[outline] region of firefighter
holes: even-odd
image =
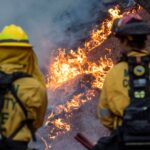
[[[111,135],[112,136],[100,139],[98,143],[94,146],[93,150],[104,150],[116,149],[114,150],[123,149],[133,149],[133,147],[121,147],[128,145],[133,145],[137,148],[134,149],[143,149],[140,147],[136,147],[139,143],[143,146],[148,145],[150,147],[149,143],[150,139],[149,137],[150,133],[149,129],[150,125],[148,121],[149,119],[150,104],[149,103],[149,76],[150,56],[149,52],[146,48],[146,43],[147,37],[150,33],[150,26],[147,22],[143,21],[139,15],[133,14],[129,14],[119,19],[115,20],[112,29],[112,34],[119,39],[123,48],[121,56],[119,62],[110,70],[106,76],[97,107],[97,114],[99,119],[101,123],[111,131]],[[121,141],[120,145],[117,141]],[[138,139],[140,141],[135,141]],[[146,146],[145,150],[148,148]]]
[[[129,86],[128,66],[126,62],[122,61],[121,62],[117,64],[110,70],[106,76],[99,100],[97,109],[97,113],[100,120],[102,124],[111,130],[115,129],[121,122],[124,110],[129,104],[130,103],[130,99],[128,94]],[[130,15],[124,17],[120,19],[115,21],[112,30],[115,35],[121,42],[124,48],[123,49],[122,56],[142,56],[149,55],[148,51],[145,47],[145,43],[147,39],[147,35],[150,34],[150,26],[142,20],[142,18],[138,15],[134,15],[130,14]]]
[[[10,83],[7,87],[7,91],[5,95],[4,94],[4,99],[1,98],[2,92],[0,92],[0,150],[27,150],[28,144],[31,139],[35,141],[35,134],[36,130],[42,126],[47,105],[47,96],[45,82],[42,74],[39,68],[37,59],[32,46],[29,42],[28,36],[23,29],[19,26],[13,24],[4,27],[0,34],[0,80],[4,75],[5,79],[0,81],[0,91],[2,91],[1,88],[5,89],[1,84],[6,81]],[[6,78],[10,76],[10,79]]]

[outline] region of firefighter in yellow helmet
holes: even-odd
[[[102,90],[99,101],[97,109],[97,113],[100,120],[106,127],[112,130],[116,128],[121,122],[124,110],[129,104],[130,100],[128,92],[129,88],[129,87],[128,64],[126,62],[121,60],[121,62],[117,64],[110,70],[106,76]],[[150,34],[150,26],[148,26],[148,24],[143,21],[139,15],[133,15],[131,14],[117,20],[115,20],[114,25],[112,29],[113,34],[120,40],[124,48],[122,54],[121,59],[125,57],[126,56],[132,57],[149,55],[149,53],[145,48],[145,44],[147,37],[148,34]]]
[[[47,98],[45,82],[42,74],[39,68],[37,59],[32,47],[29,41],[28,37],[24,30],[20,27],[12,24],[5,27],[0,34],[0,91],[4,91],[4,93],[0,92],[0,96],[2,95],[3,101],[1,97],[0,100],[0,150],[27,150],[28,143],[31,139],[35,140],[35,132],[38,128],[42,126],[47,105]],[[1,88],[3,85],[3,90]],[[5,78],[3,81],[3,77]]]

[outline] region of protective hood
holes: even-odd
[[[37,58],[32,48],[33,47],[11,47],[1,46],[0,49],[0,70],[5,71],[7,73],[11,73],[16,71],[20,71],[25,72],[30,74],[43,84],[45,87],[45,84],[44,79],[40,70],[38,66],[38,63]]]

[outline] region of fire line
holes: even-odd
[[[100,89],[102,87],[105,76],[110,69],[113,65],[113,63],[112,59],[107,57],[108,56],[103,57],[102,56],[98,62],[98,63],[89,62],[87,56],[88,52],[89,52],[102,44],[108,37],[111,33],[111,28],[114,20],[118,18],[122,17],[123,14],[119,14],[121,13],[118,6],[117,5],[114,9],[112,8],[108,11],[110,15],[109,19],[107,19],[100,25],[99,29],[95,30],[92,31],[90,37],[91,37],[89,41],[85,42],[84,46],[77,49],[77,51],[70,50],[70,53],[66,54],[68,53],[63,49],[59,49],[59,53],[55,60],[53,64],[51,64],[49,68],[49,72],[50,72],[47,79],[47,88],[54,91],[55,90],[66,82],[74,78],[79,75],[90,74],[95,78],[94,82],[92,84],[92,88],[98,88]],[[55,130],[50,131],[50,139],[54,139],[59,135],[63,133],[67,132],[71,130],[71,128],[70,124],[67,124],[63,119],[59,118],[62,113],[70,114],[72,110],[77,109],[82,105],[90,100],[95,96],[95,92],[92,89],[87,91],[85,95],[85,99],[82,99],[82,93],[74,96],[71,100],[68,100],[66,104],[58,105],[55,109],[55,110],[51,112],[46,121],[45,125],[52,124],[56,128],[57,128],[63,131],[61,133],[57,131],[54,135]],[[137,11],[133,10],[135,11],[127,11],[126,14],[129,13],[134,13]]]

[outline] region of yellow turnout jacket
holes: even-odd
[[[121,125],[122,121],[122,119],[121,119],[123,115],[124,109],[129,105],[130,101],[128,93],[129,86],[128,81],[129,81],[128,70],[128,64],[125,62],[121,62],[117,64],[107,73],[104,83],[99,100],[97,110],[97,114],[100,121],[103,125],[112,130],[113,129],[114,129],[119,125]],[[140,52],[142,53],[133,51],[129,53],[128,52],[128,56],[143,56],[148,55],[148,52],[144,50]]]
[[[4,46],[3,48],[1,45],[0,50],[0,70],[5,72],[7,73],[20,72],[24,72],[32,75],[32,77],[28,77],[17,79],[19,80],[14,81],[14,85],[17,95],[22,102],[25,107],[26,107],[28,119],[34,119],[33,126],[35,130],[42,126],[46,109],[47,105],[47,99],[46,88],[45,84],[44,79],[39,69],[36,56],[31,47],[8,47]],[[22,109],[18,103],[16,101],[13,95],[9,92],[9,93],[5,95],[4,106],[2,110],[2,118],[1,116],[2,122],[2,128],[3,132],[2,132],[4,136],[9,137],[20,124],[20,122],[26,119],[25,115]],[[24,141],[28,141],[32,138],[29,128],[25,125],[16,135],[13,139],[13,140]]]

